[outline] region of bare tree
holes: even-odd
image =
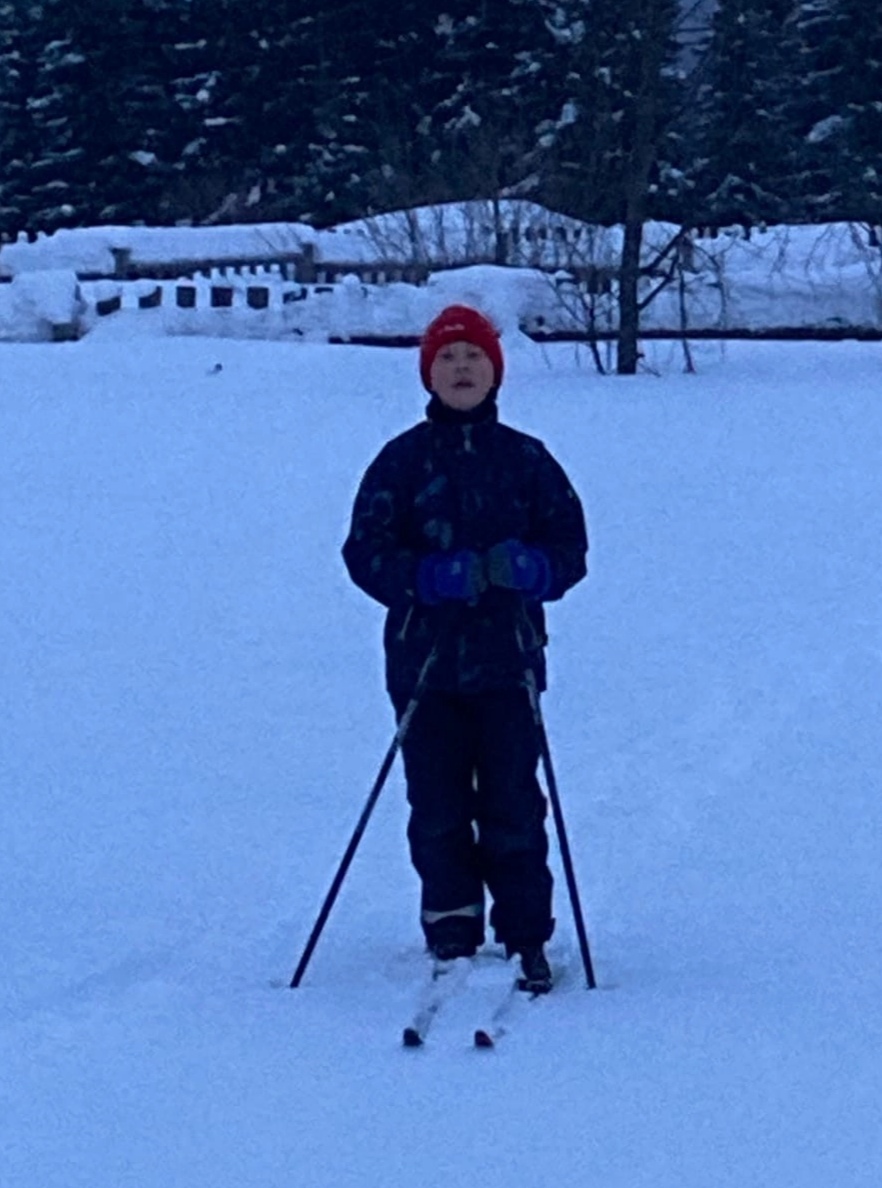
[[[618,373],[634,374],[639,363],[643,229],[650,215],[651,197],[665,171],[665,141],[675,117],[680,78],[676,34],[683,12],[676,0],[599,0],[587,6],[582,0],[563,0],[549,13],[566,65],[567,90],[559,117],[539,129],[549,153],[539,190],[548,205],[589,222],[618,223],[624,228],[618,283],[619,317]]]

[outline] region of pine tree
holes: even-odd
[[[262,217],[300,218],[311,198],[307,181],[311,160],[309,146],[313,136],[318,52],[316,15],[305,12],[302,0],[271,1],[263,6],[259,33],[252,33],[261,52],[258,68],[261,90],[260,108],[251,110],[254,119],[245,122],[250,144],[259,146],[259,152],[249,160],[249,178],[256,178],[259,184],[255,196],[260,198]]]
[[[27,163],[33,138],[33,130],[27,103],[34,87],[34,63],[35,49],[31,35],[33,20],[23,4],[7,0],[0,4],[0,234],[9,236],[27,228],[28,220],[27,187]]]
[[[175,176],[175,167],[194,133],[191,116],[179,103],[174,81],[174,72],[190,33],[190,6],[187,0],[130,0],[124,43],[119,47],[126,57],[116,76],[118,117],[114,158],[117,162],[112,193],[115,216],[128,221],[161,221],[169,215],[169,190]]]
[[[179,174],[177,198],[188,205],[195,219],[229,220],[257,212],[262,216],[292,217],[302,199],[303,179],[308,167],[308,147],[313,128],[316,68],[315,20],[301,0],[255,0],[247,5],[238,0],[191,0],[189,41],[178,47],[175,87],[178,105],[188,113],[192,128],[175,167]]]
[[[167,138],[164,157],[168,174],[160,203],[164,218],[200,222],[216,216],[239,187],[246,167],[243,159],[258,150],[246,140],[245,117],[256,104],[255,70],[252,58],[256,48],[251,34],[253,5],[243,5],[231,0],[184,0],[180,7],[182,28],[178,38],[166,48],[166,85],[175,115],[175,136]]]
[[[77,43],[62,13],[47,9],[52,25],[40,24],[42,43],[36,55],[36,73],[33,93],[29,103],[35,136],[27,160],[31,218],[42,231],[95,220],[93,170],[97,162],[88,158],[90,123],[90,92],[93,88],[88,58]],[[98,111],[94,113],[96,125],[104,112]]]
[[[797,60],[789,50],[784,28],[793,3],[789,0],[721,0],[713,22],[712,38],[703,70],[704,84],[694,119],[694,141],[699,159],[695,174],[699,196],[697,216],[716,225],[739,221],[747,225],[786,218],[792,199],[792,179],[797,149],[789,98],[800,85],[793,75]]]
[[[789,114],[794,133],[796,149],[791,186],[792,195],[802,218],[824,217],[822,212],[835,209],[837,202],[837,180],[836,143],[841,137],[845,115],[844,45],[849,35],[835,0],[804,0],[795,4],[787,22],[786,31],[794,58],[798,61],[801,85],[793,92],[789,105]]]
[[[868,6],[856,0],[841,0],[841,8],[853,34],[846,48],[845,76],[848,81],[846,96],[847,123],[843,140],[847,194],[850,200],[843,203],[843,215],[849,218],[872,222],[878,228],[882,223],[882,9],[878,5]]]
[[[462,0],[429,8],[412,0],[393,7],[378,0],[347,0],[327,6],[319,23],[323,53],[316,81],[315,132],[308,175],[321,221],[422,203],[497,196],[520,186],[533,168],[534,126],[543,113],[543,91],[549,71],[542,75],[537,60],[554,49],[538,0]]]
[[[658,179],[667,162],[670,130],[676,112],[680,89],[675,36],[680,6],[672,0],[564,0],[548,4],[548,15],[559,44],[555,65],[563,83],[557,94],[558,110],[538,129],[548,155],[543,193],[552,204],[585,219],[607,223],[624,223],[632,210],[642,218],[651,209]]]
[[[804,86],[792,97],[791,112],[799,149],[794,185],[803,217],[816,221],[845,218],[878,220],[882,172],[878,163],[882,149],[882,15],[877,6],[860,5],[851,0],[807,0],[796,5],[790,21],[790,35],[803,66]]]
[[[34,75],[28,106],[32,135],[25,162],[30,220],[46,231],[59,226],[140,220],[156,212],[166,181],[176,137],[182,136],[180,113],[168,82],[168,54],[179,37],[186,8],[172,0],[91,0],[87,6],[71,0],[50,0],[43,6],[33,7]]]
[[[415,205],[429,198],[435,157],[429,118],[434,92],[432,86],[432,15],[419,0],[403,0],[393,7],[380,0],[337,0],[324,6],[315,21],[314,116],[305,183],[310,196],[310,213],[320,224],[399,206]]]
[[[430,112],[431,134],[436,143],[451,198],[495,197],[507,193],[528,191],[536,180],[530,176],[535,163],[535,127],[549,109],[556,47],[541,5],[534,0],[459,0],[446,5],[434,25],[433,83],[434,101]]]

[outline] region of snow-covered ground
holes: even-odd
[[[0,1116],[2,1188],[438,1188],[454,1184],[627,1188],[877,1188],[882,1176],[882,619],[882,418],[879,346],[751,344],[698,349],[699,375],[682,376],[676,350],[654,347],[661,377],[598,378],[570,347],[541,350],[508,334],[504,416],[549,442],[584,497],[592,538],[590,579],[551,609],[550,689],[544,706],[601,988],[584,989],[562,878],[551,955],[561,976],[556,992],[526,1009],[495,1053],[469,1050],[469,1028],[485,1019],[481,987],[452,1005],[419,1053],[398,1046],[422,966],[414,879],[405,856],[403,785],[396,766],[301,989],[285,988],[394,728],[382,686],[381,611],[348,583],[339,554],[357,478],[382,441],[422,415],[414,351],[138,335],[126,319],[106,322],[78,344],[0,347]]]

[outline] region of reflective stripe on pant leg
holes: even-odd
[[[483,918],[484,904],[482,902],[447,911],[432,911],[424,909],[421,913],[421,920],[424,925],[433,925],[442,920],[452,917]]]

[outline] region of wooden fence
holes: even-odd
[[[247,308],[258,311],[269,309],[272,290],[269,285],[255,283],[242,288],[226,283],[213,283],[207,289],[209,307],[213,309],[230,309],[234,307],[236,293],[243,293]],[[179,283],[174,286],[174,304],[177,308],[195,310],[199,304],[199,286],[191,283]],[[138,309],[155,309],[163,306],[166,290],[162,284],[158,284],[151,292],[138,296],[137,303]],[[106,316],[119,311],[123,303],[122,295],[118,293],[95,301],[95,311],[100,316]],[[282,304],[288,304],[304,299],[307,294],[306,287],[300,287],[282,291]],[[313,291],[321,292],[325,286],[313,286]]]
[[[321,261],[317,259],[313,245],[307,244],[298,252],[269,254],[219,260],[190,258],[156,261],[133,260],[131,248],[110,249],[115,262],[111,273],[78,273],[80,281],[111,280],[129,281],[142,280],[178,280],[183,278],[255,275],[271,272],[282,279],[304,285],[334,284],[347,275],[355,275],[365,284],[382,284],[399,282],[413,284],[425,284],[431,271],[427,265],[377,261]]]

